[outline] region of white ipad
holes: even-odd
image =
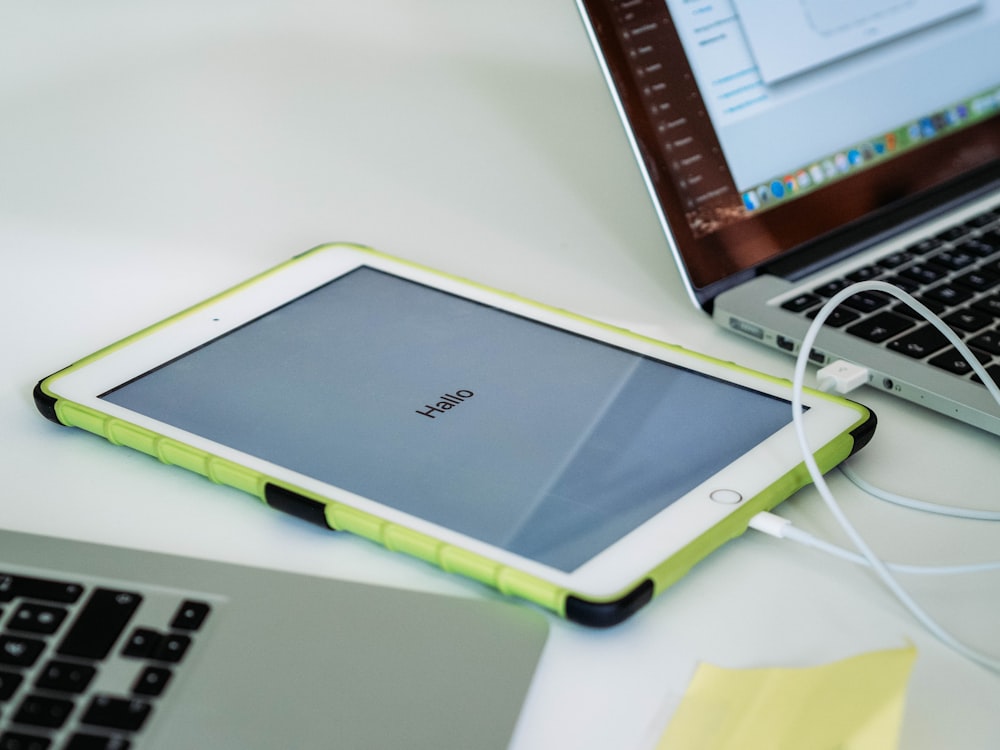
[[[744,531],[753,514],[773,507],[809,480],[791,423],[790,384],[356,246],[329,245],[314,250],[112,346],[42,381],[34,393],[41,412],[60,424],[75,426],[250,492],[276,507],[331,528],[352,532],[529,600],[586,625],[609,626],[628,617],[722,543]],[[843,399],[807,391],[805,425],[819,465],[827,470],[867,443],[876,422],[867,408]]]

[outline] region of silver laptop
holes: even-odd
[[[450,597],[163,555],[0,530],[0,748],[7,750],[126,750],[197,748],[245,750],[284,748],[505,748],[509,744],[549,628],[541,612],[495,600]]]
[[[832,2],[813,0],[577,0],[691,299],[729,330],[794,355],[820,304],[852,281],[879,279],[909,291],[939,314],[965,341],[995,380],[1000,379],[1000,143],[1000,2],[995,0],[875,0]],[[810,357],[820,364],[843,358],[870,369],[870,385],[1000,435],[1000,409],[975,373],[939,333],[889,295],[863,293],[843,303],[824,328]]]

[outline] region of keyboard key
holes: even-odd
[[[865,266],[847,274],[847,278],[853,282],[859,282],[871,280],[877,278],[884,272],[883,269],[876,266]]]
[[[84,691],[96,675],[97,671],[93,666],[77,664],[58,660],[51,660],[44,668],[35,683],[35,687],[49,690],[76,694]]]
[[[48,750],[51,745],[51,740],[45,737],[41,737],[20,732],[7,732],[0,735],[0,750]]]
[[[885,281],[900,289],[911,294],[915,292],[921,288],[921,284],[915,282],[898,276],[885,279]]]
[[[1000,283],[1000,275],[986,271],[974,270],[960,276],[955,279],[956,283],[975,292],[984,292]]]
[[[850,284],[846,279],[837,279],[826,283],[814,289],[813,291],[822,297],[828,298],[833,296],[838,292],[845,288]]]
[[[2,635],[0,639],[0,664],[18,667],[27,667],[33,665],[42,652],[45,646],[44,641],[31,638],[11,635]]]
[[[933,264],[944,268],[950,271],[956,271],[965,269],[972,265],[976,262],[976,257],[970,254],[956,249],[951,251],[944,251],[937,253],[929,258],[929,262]]]
[[[974,241],[990,246],[995,250],[1000,248],[1000,229],[995,228],[979,235]]]
[[[108,695],[99,695],[94,698],[81,719],[81,723],[93,726],[98,726],[127,731],[135,731],[141,728],[152,710],[152,705],[143,700],[122,698]]]
[[[966,375],[973,372],[972,365],[954,348],[950,348],[944,352],[931,358],[928,362],[934,366],[948,371],[958,375]],[[982,364],[990,361],[991,357],[987,354],[972,349],[973,353]]]
[[[1000,355],[1000,331],[994,330],[990,330],[973,337],[967,342],[970,347],[975,347],[983,350],[995,355]]]
[[[966,241],[957,246],[957,250],[979,258],[987,257],[997,251],[997,246],[981,238],[975,238]]]
[[[202,625],[210,612],[210,605],[206,602],[187,600],[182,603],[170,624],[171,628],[191,631],[198,630]]]
[[[4,671],[0,670],[0,701],[4,701],[11,698],[23,680],[22,676],[15,672]]]
[[[152,659],[174,663],[180,662],[183,658],[191,644],[191,638],[185,635],[177,634],[169,634],[162,637],[154,652],[150,655]]]
[[[976,302],[971,306],[975,309],[996,318],[1000,318],[1000,294],[995,294]]]
[[[69,700],[38,695],[28,695],[22,702],[17,712],[14,716],[14,721],[21,724],[49,728],[58,728],[63,725],[74,707],[74,703]]]
[[[144,696],[158,696],[163,692],[172,676],[171,670],[167,668],[150,666],[144,669],[133,683],[132,692]]]
[[[84,590],[82,586],[76,583],[0,573],[0,602],[9,602],[18,597],[61,603],[73,603],[81,596]]]
[[[869,292],[861,292],[851,296],[844,301],[844,305],[860,312],[865,313],[873,312],[889,304],[889,300],[885,295]]]
[[[904,251],[893,253],[879,260],[878,265],[886,269],[895,269],[905,264],[914,258],[913,254]]]
[[[124,656],[135,658],[147,658],[152,654],[159,644],[162,636],[156,631],[145,628],[137,628],[129,637],[121,651]]]
[[[906,248],[906,251],[915,254],[925,254],[939,247],[943,244],[943,238],[939,237],[935,238],[926,238]]]
[[[877,343],[885,341],[915,325],[913,321],[890,312],[881,312],[848,328],[847,332],[873,342]]]
[[[946,275],[945,271],[937,267],[926,264],[915,264],[904,269],[900,272],[900,276],[907,278],[920,284],[930,284],[940,280]]]
[[[813,294],[804,293],[782,303],[781,307],[792,312],[802,312],[821,303],[821,298]]]
[[[920,320],[924,320],[923,316],[907,303],[901,302],[892,308],[892,312]],[[939,315],[945,312],[946,306],[936,300],[928,298],[918,294],[914,298],[923,304],[927,307],[934,313]]]
[[[842,327],[857,320],[861,317],[858,313],[846,309],[842,306],[838,306],[826,317],[825,325],[836,328]],[[811,319],[816,319],[817,310],[806,315]]]
[[[8,625],[11,630],[44,634],[52,634],[59,628],[67,614],[67,610],[61,607],[31,603],[23,603],[14,613]]]
[[[972,293],[957,287],[946,284],[927,290],[922,297],[925,300],[930,299],[950,307],[961,304],[972,298]]]
[[[73,735],[65,746],[64,750],[129,750],[131,743],[126,738],[118,736],[106,736],[84,733],[78,733]]]
[[[936,239],[948,242],[953,242],[959,239],[969,233],[970,229],[968,226],[958,225],[949,228],[936,236]]]
[[[993,321],[992,317],[972,309],[963,309],[950,314],[943,319],[951,328],[970,333],[977,331],[991,324]]]
[[[131,592],[99,588],[95,590],[79,614],[57,650],[60,655],[96,659],[104,659],[118,638],[142,600],[141,595]]]
[[[916,359],[922,359],[947,346],[949,342],[937,329],[930,325],[926,325],[891,342],[888,346],[892,350]]]

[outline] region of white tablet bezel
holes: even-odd
[[[733,490],[746,500],[755,497],[802,462],[790,415],[788,425],[572,572],[564,572],[388,506],[153,419],[100,398],[102,394],[355,269],[365,265],[537,321],[790,401],[791,385],[743,371],[735,367],[661,344],[477,285],[367,251],[346,246],[331,246],[316,250],[247,284],[177,317],[59,377],[49,386],[52,394],[257,471],[280,484],[299,487],[527,573],[585,597],[604,600],[618,594],[742,507],[742,503],[720,503],[709,498],[714,490]],[[861,419],[858,411],[849,405],[806,392],[805,425],[814,451],[851,429]]]

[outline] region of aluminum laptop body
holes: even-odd
[[[821,302],[854,280],[883,280],[912,293],[957,331],[995,381],[1000,378],[1000,58],[995,41],[1000,30],[1000,3],[995,0],[945,0],[830,3],[813,0],[578,0],[578,4],[691,300],[731,331],[794,355]],[[810,358],[819,365],[841,358],[870,369],[870,385],[1000,435],[1000,409],[971,367],[917,315],[888,295],[864,294],[845,302],[821,332]]]
[[[506,748],[510,742],[549,630],[542,613],[502,601],[438,595],[0,530],[0,747],[21,749],[118,750],[201,748],[244,750],[283,748]]]

